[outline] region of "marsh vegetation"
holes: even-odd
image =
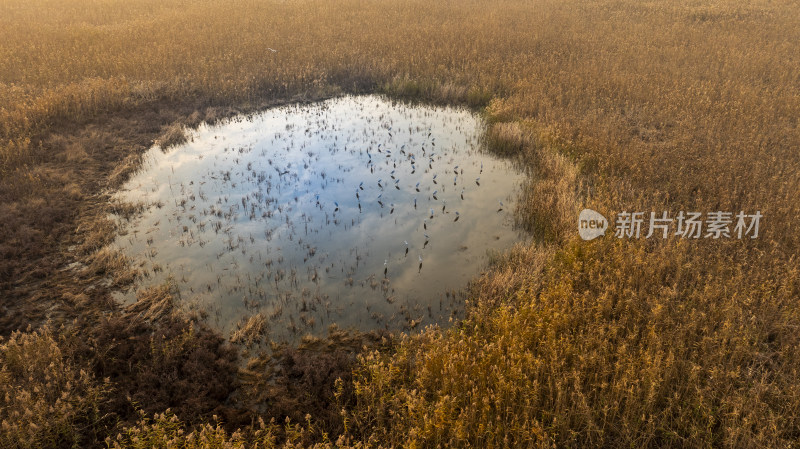
[[[123,447],[235,447],[239,445],[438,446],[787,447],[800,437],[799,265],[800,235],[800,15],[795,1],[550,1],[447,2],[343,0],[321,1],[6,1],[0,4],[0,234],[0,446],[21,447],[111,445]],[[463,320],[448,329],[427,329],[413,336],[374,334],[361,339],[332,328],[330,339],[305,339],[297,348],[277,348],[272,359],[237,360],[237,352],[196,312],[176,309],[173,286],[161,285],[136,292],[137,301],[123,308],[111,292],[131,286],[137,275],[129,257],[109,249],[118,231],[116,218],[142,212],[110,197],[141,167],[142,155],[155,143],[165,147],[185,140],[183,129],[291,103],[364,93],[472,108],[485,117],[490,151],[522,160],[525,177],[513,213],[523,229],[535,238],[492,259],[491,271],[465,285],[468,298]],[[760,210],[764,217],[759,239],[691,242],[679,238],[581,241],[573,228],[583,206],[610,216],[620,210]]]

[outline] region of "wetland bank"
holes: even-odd
[[[485,267],[492,252],[498,253],[527,238],[516,228],[513,213],[523,173],[511,160],[501,160],[486,149],[486,126],[480,117],[467,109],[398,103],[379,95],[341,97],[315,103],[289,105],[200,127],[190,132],[186,143],[163,150],[156,145],[146,154],[141,170],[116,194],[114,199],[144,206],[144,212],[128,221],[120,219],[121,232],[112,247],[125,253],[145,275],[119,300],[133,303],[137,289],[172,281],[185,301],[206,311],[215,326],[228,332],[242,328],[254,315],[272,340],[294,340],[308,333],[322,337],[331,324],[364,332],[376,329],[396,331],[432,324],[445,325],[462,314],[465,297],[459,292]]]
[[[153,1],[6,0],[0,3],[0,372],[0,447],[299,447],[667,447],[793,447],[800,438],[800,332],[800,264],[800,132],[800,17],[796,1],[501,0],[497,1],[241,0]],[[525,163],[528,177],[517,205],[536,240],[503,253],[470,287],[470,306],[457,326],[412,332],[379,348],[350,344],[353,352],[312,357],[305,346],[287,354],[280,379],[266,380],[274,371],[249,363],[242,369],[226,340],[203,323],[229,320],[223,311],[205,321],[169,310],[182,277],[161,285],[167,263],[138,289],[136,304],[121,308],[109,292],[128,283],[127,261],[110,250],[117,230],[111,212],[125,212],[109,201],[156,140],[169,141],[179,129],[291,102],[377,92],[400,98],[474,107],[486,114],[489,138]],[[608,237],[583,243],[576,234],[575,219],[584,206],[608,216],[622,210],[761,210],[770,223],[756,241],[693,244],[679,239],[624,241]],[[383,280],[383,261],[392,287],[397,288],[402,261],[374,254],[378,280]],[[187,216],[174,226],[173,242],[198,230]],[[413,238],[391,241],[417,265]],[[236,253],[237,261],[256,257],[256,245],[244,235],[246,254]],[[251,396],[258,403],[243,412],[236,400]],[[126,234],[145,252],[146,235]],[[320,193],[320,203],[332,218],[331,199]],[[315,226],[323,214],[312,198]],[[321,317],[312,315],[315,331],[324,328]],[[380,283],[374,292],[386,304]]]

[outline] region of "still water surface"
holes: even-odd
[[[304,334],[324,335],[329,324],[368,330],[377,328],[404,329],[434,323],[445,324],[462,310],[463,299],[451,295],[486,266],[489,253],[507,248],[526,237],[515,229],[512,211],[522,175],[511,163],[488,154],[481,140],[485,129],[480,117],[464,109],[399,104],[378,96],[358,96],[276,108],[193,131],[189,142],[164,152],[156,146],[147,153],[142,170],[116,195],[126,201],[148,205],[143,214],[123,224],[124,230],[114,244],[141,264],[147,274],[136,288],[164,282],[171,277],[184,298],[211,312],[211,322],[228,331],[244,317],[259,312],[270,318],[270,337],[290,341]],[[120,299],[134,301],[135,288]]]

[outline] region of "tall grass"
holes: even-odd
[[[7,1],[0,4],[0,197],[9,228],[0,244],[0,279],[8,286],[21,270],[14,261],[50,254],[29,248],[48,243],[47,235],[73,235],[36,215],[66,198],[83,205],[113,171],[115,180],[129,172],[141,147],[132,130],[151,138],[175,138],[175,126],[216,115],[214,107],[255,108],[275,101],[311,99],[342,92],[380,91],[395,96],[482,107],[491,124],[490,140],[497,151],[523,158],[531,174],[517,215],[542,243],[515,249],[472,285],[471,313],[457,328],[408,337],[393,352],[365,354],[354,373],[353,394],[342,413],[349,442],[420,447],[453,446],[789,446],[800,437],[799,321],[800,181],[800,9],[795,1],[554,1],[419,1],[415,0],[251,1]],[[590,207],[610,216],[619,211],[760,211],[764,216],[760,238],[746,241],[618,240],[610,237],[588,243],[577,239],[574,222],[581,207]],[[179,117],[197,109],[194,120]]]
[[[98,411],[105,386],[77,363],[62,347],[49,329],[27,333],[15,332],[7,341],[0,340],[0,447],[41,448],[55,448],[67,443],[78,445],[96,430],[102,418]]]

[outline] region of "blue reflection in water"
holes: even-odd
[[[376,328],[401,329],[429,323],[445,323],[462,309],[463,299],[451,295],[486,265],[487,251],[504,249],[525,237],[513,228],[513,204],[522,175],[510,162],[487,155],[482,146],[483,125],[479,117],[464,109],[401,105],[376,96],[338,98],[315,104],[280,107],[213,126],[200,126],[188,143],[163,153],[157,146],[148,152],[143,170],[129,181],[118,196],[127,201],[152,205],[126,227],[126,231],[114,244],[145,265],[148,275],[136,288],[164,281],[170,275],[176,280],[182,297],[212,311],[218,326],[227,330],[243,317],[259,311],[270,318],[271,338],[291,340],[305,333],[323,335],[330,323],[367,330]],[[133,300],[135,292],[125,293],[123,300]]]

